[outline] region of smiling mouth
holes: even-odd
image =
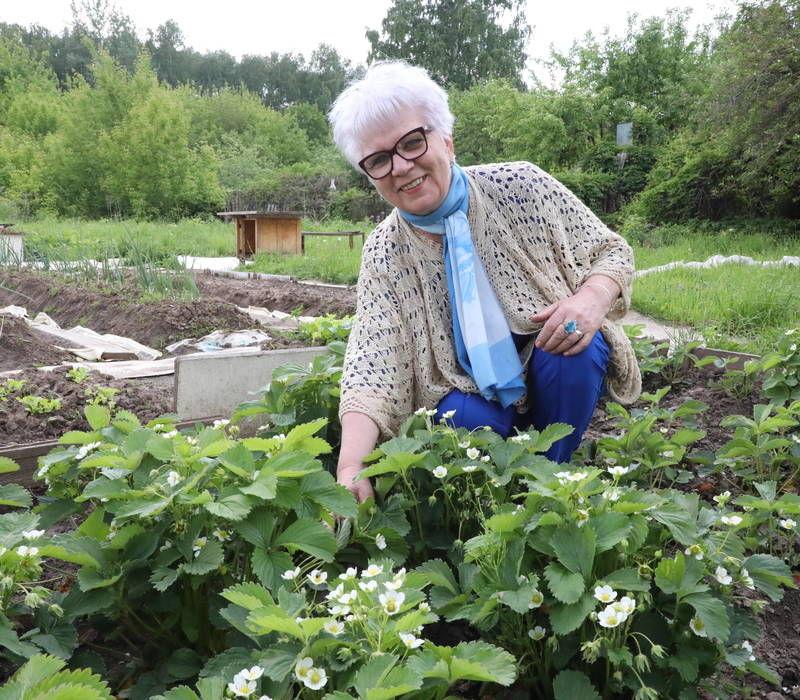
[[[424,176],[422,176],[405,185],[400,188],[401,191],[407,191],[416,187],[423,182]]]

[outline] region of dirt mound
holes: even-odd
[[[0,372],[16,369],[23,365],[28,366],[58,364],[73,357],[66,352],[56,349],[53,345],[34,334],[23,320],[9,315],[0,315]],[[0,304],[1,307],[8,304]]]
[[[88,402],[108,389],[118,390],[108,398],[116,404],[116,410],[125,409],[134,412],[143,423],[174,409],[171,388],[164,388],[135,380],[112,380],[93,372],[79,384],[67,378],[66,369],[49,372],[27,370],[11,378],[16,381],[22,380],[26,383],[22,388],[0,399],[0,446],[5,447],[20,444],[56,439],[69,430],[90,430],[83,414],[83,408]],[[61,400],[61,406],[49,413],[31,413],[19,399],[29,396]],[[5,380],[0,380],[1,388]]]

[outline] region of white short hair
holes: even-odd
[[[432,79],[424,68],[413,66],[404,61],[382,61],[371,64],[363,78],[350,84],[337,98],[330,110],[328,117],[333,129],[333,140],[351,164],[358,169],[358,162],[364,155],[361,151],[361,140],[370,133],[385,126],[406,110],[419,110],[427,125],[445,135],[451,135],[454,119],[449,107],[447,92]]]

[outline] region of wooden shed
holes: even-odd
[[[250,258],[258,252],[275,252],[295,254],[302,254],[301,222],[302,212],[252,211],[230,211],[228,212],[218,212],[218,215],[234,219],[236,227],[236,254],[240,259]]]

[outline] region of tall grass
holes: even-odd
[[[710,269],[689,269],[681,268],[655,273],[639,278],[634,282],[633,305],[637,310],[659,320],[681,325],[689,325],[701,331],[706,337],[708,345],[724,346],[760,354],[772,347],[781,333],[800,324],[800,274],[796,267],[756,267],[734,263]]]

